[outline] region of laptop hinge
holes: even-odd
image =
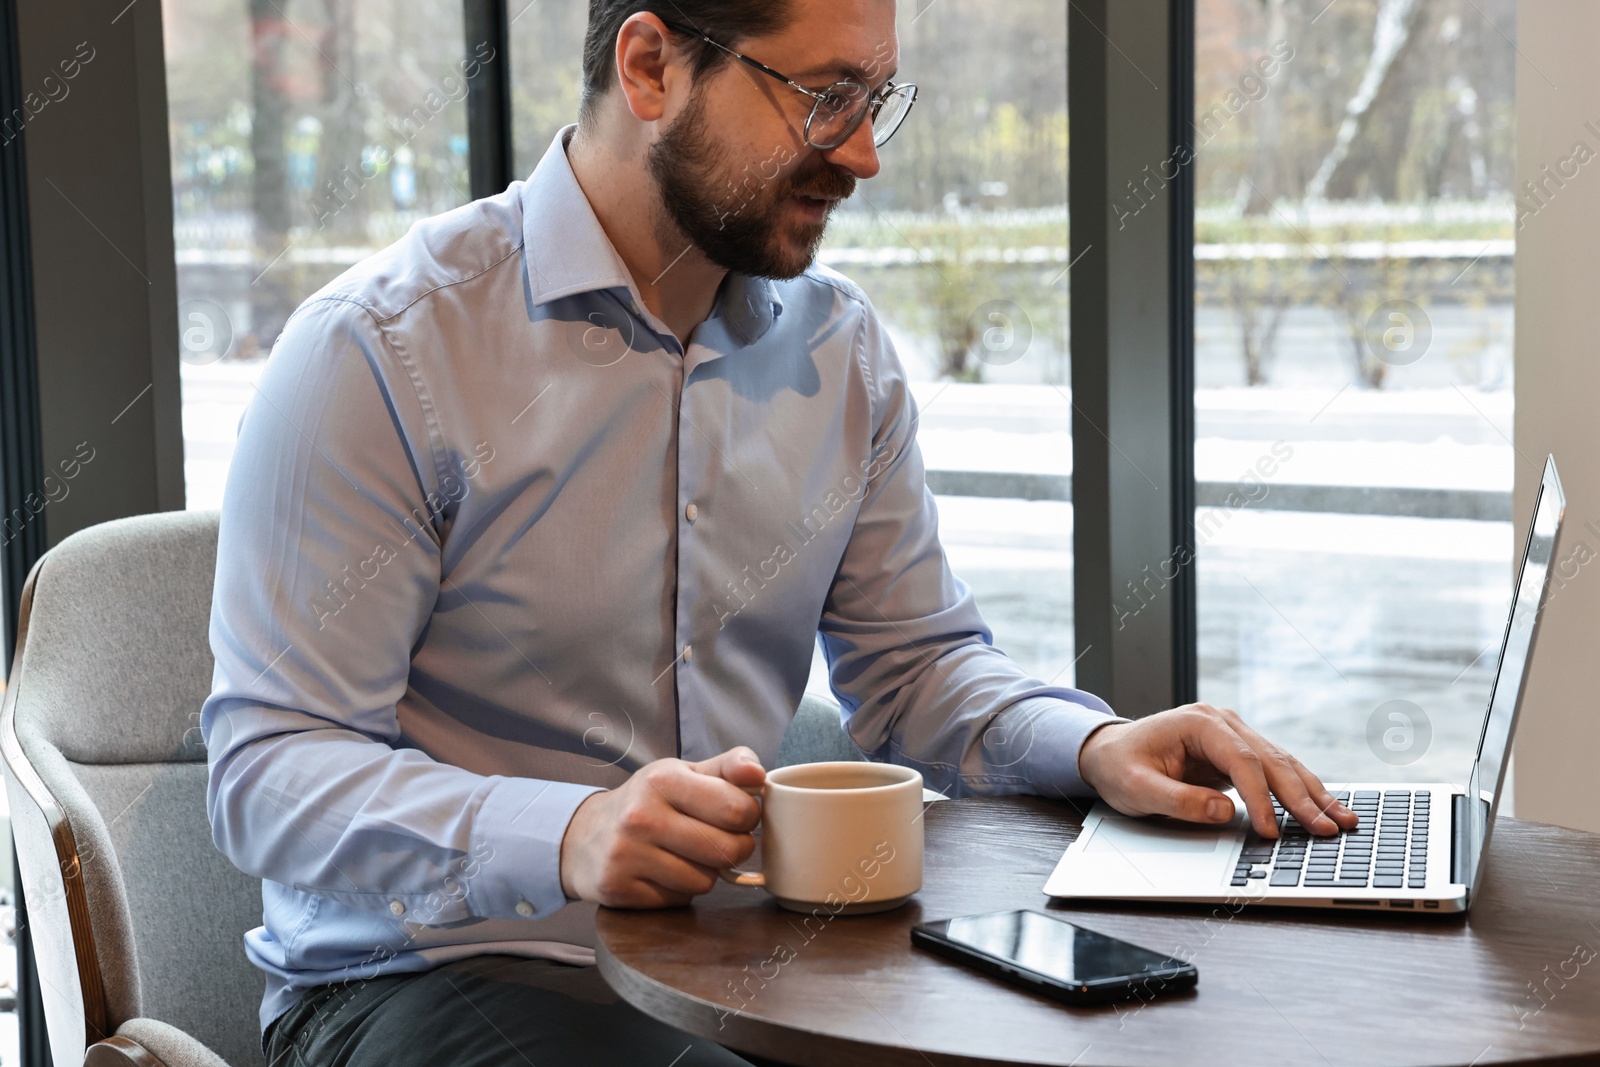
[[[1470,811],[1468,797],[1464,794],[1454,794],[1452,798],[1451,869],[1451,884],[1466,884],[1465,866],[1468,861],[1470,825],[1469,815]]]

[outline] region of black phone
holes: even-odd
[[[1199,976],[1193,965],[1080,926],[1041,911],[1019,910],[967,916],[919,924],[910,932],[913,945],[1068,1003],[1083,1004],[1134,998],[1148,999],[1161,993],[1193,988]]]

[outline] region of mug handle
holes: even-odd
[[[765,881],[764,872],[744,872],[732,867],[719,870],[719,875],[723,880],[736,885],[750,887],[765,887]],[[756,798],[760,801],[764,795],[765,791],[764,787],[738,787],[748,794]]]

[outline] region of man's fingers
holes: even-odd
[[[1195,718],[1200,724],[1194,740],[1197,750],[1194,754],[1204,759],[1227,776],[1244,802],[1255,831],[1265,837],[1274,839],[1277,835],[1276,820],[1266,774],[1259,757],[1226,721],[1200,712]]]
[[[722,865],[704,865],[692,862],[663,848],[651,857],[648,868],[641,880],[651,883],[670,893],[683,895],[690,897],[708,892],[718,881],[717,869]]]
[[[632,881],[622,889],[599,901],[609,907],[636,909],[650,909],[683,905],[691,900],[695,894],[670,888],[641,877]]]
[[[1360,821],[1354,812],[1335,798],[1318,777],[1291,755],[1284,753],[1285,758],[1306,790],[1308,811],[1303,812],[1298,809],[1291,809],[1301,824],[1316,829],[1322,826],[1306,822],[1307,815],[1313,810],[1327,823],[1329,833],[1354,830]]]
[[[1333,834],[1342,829],[1354,829],[1358,821],[1353,811],[1338,802],[1317,777],[1292,756],[1269,742],[1229,709],[1220,709],[1227,721],[1259,758],[1271,789],[1285,808],[1303,826],[1314,833]]]
[[[720,778],[738,787],[758,787],[764,784],[765,772],[755,752],[748,747],[738,746],[711,758],[687,765],[702,774]]]
[[[1153,769],[1141,769],[1131,775],[1127,784],[1130,792],[1141,798],[1140,807],[1147,809],[1145,813],[1163,815],[1195,823],[1222,823],[1232,818],[1235,812],[1233,801],[1217,790],[1187,783],[1166,776]]]
[[[700,767],[722,761],[724,773],[734,770],[734,763],[743,763],[732,759],[733,753],[727,753],[698,764],[681,763],[667,767],[650,777],[649,782],[669,805],[686,815],[710,826],[734,833],[749,833],[759,822],[761,809],[758,801],[739,787],[745,783],[731,783],[725,776],[701,771]],[[765,773],[756,761],[738,775],[764,780]]]
[[[748,833],[732,833],[702,822],[684,814],[673,812],[652,836],[658,846],[675,855],[703,867],[715,870],[734,866],[747,860],[754,851],[754,839]]]

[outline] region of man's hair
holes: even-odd
[[[579,120],[587,118],[615,80],[615,51],[618,34],[626,20],[638,13],[651,13],[665,22],[693,28],[726,47],[736,48],[741,41],[782,31],[787,26],[791,13],[791,0],[590,0],[588,25],[583,54],[583,94]],[[694,57],[693,76],[697,79],[729,58],[723,51],[697,38],[683,39]]]

